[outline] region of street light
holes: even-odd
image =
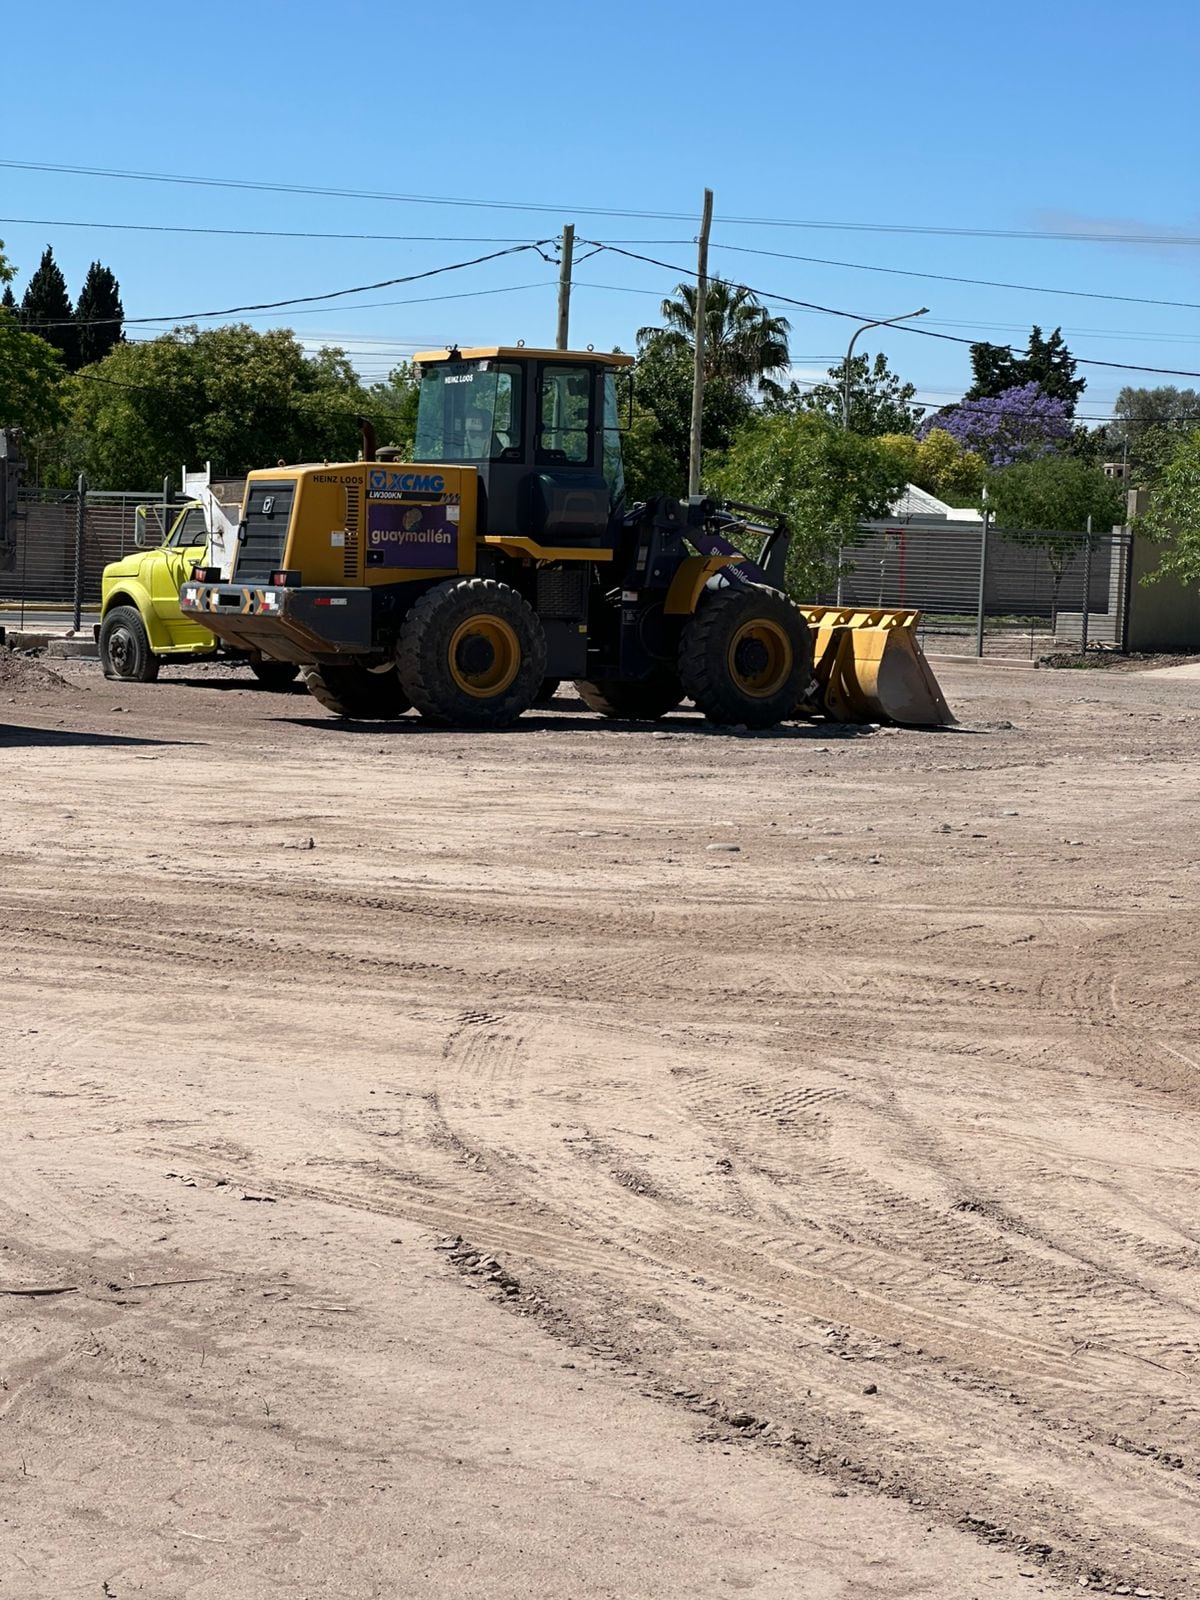
[[[850,341],[845,360],[843,378],[842,417],[844,430],[849,431],[850,405],[850,364],[854,346],[860,334],[873,328],[890,325],[927,314],[929,308],[923,307],[916,311],[889,318],[869,322],[856,329]]]

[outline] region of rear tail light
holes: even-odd
[[[198,582],[213,583],[222,581],[220,568],[200,565],[195,565],[192,569],[192,578]]]
[[[301,574],[298,570],[286,569],[281,569],[271,573],[270,582],[273,587],[301,586]]]

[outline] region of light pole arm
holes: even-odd
[[[842,411],[843,431],[849,431],[850,407],[850,365],[855,344],[860,334],[877,327],[890,325],[927,314],[928,308],[923,307],[913,312],[886,319],[879,319],[859,326],[852,335],[845,358],[843,374]]]

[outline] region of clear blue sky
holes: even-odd
[[[839,360],[854,324],[778,303],[781,294],[873,317],[930,306],[925,328],[1022,345],[1031,323],[1062,327],[1076,355],[1200,371],[1200,318],[1196,310],[1045,293],[1052,288],[1200,303],[1200,243],[1111,243],[1108,234],[1200,238],[1197,11],[1193,0],[1160,0],[1139,12],[1106,0],[904,6],[872,0],[820,7],[776,0],[684,6],[659,0],[422,6],[212,0],[200,7],[62,2],[44,11],[22,5],[5,18],[0,154],[5,160],[493,202],[491,206],[273,193],[0,168],[0,235],[22,285],[49,241],[74,293],[94,257],[117,272],[128,317],[171,316],[311,294],[421,271],[499,248],[477,238],[545,239],[573,220],[580,235],[691,266],[703,186],[715,189],[713,270],[764,290],[763,299],[793,320],[792,356],[803,375]],[[556,268],[529,252],[415,285],[244,319],[345,345],[366,377],[380,375],[414,347],[553,338]],[[577,263],[572,342],[630,348],[680,274],[604,252]],[[932,400],[955,399],[969,381],[966,348],[887,329],[864,340]],[[426,242],[259,238],[120,231],[97,223],[443,236]],[[734,218],[921,228],[1093,233],[1102,242],[737,223]],[[1043,287],[1015,291],[733,252],[732,247]],[[1089,381],[1080,412],[1105,414],[1122,383],[1200,382],[1085,368]],[[584,211],[686,213],[690,220],[588,214]]]

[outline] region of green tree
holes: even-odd
[[[1144,483],[1153,483],[1162,476],[1172,459],[1181,435],[1191,431],[1200,421],[1200,394],[1195,389],[1160,386],[1149,388],[1126,386],[1118,394],[1114,403],[1112,421],[1095,430],[1094,437],[1103,459],[1124,463],[1129,478]]]
[[[354,459],[359,448],[358,413],[371,414],[381,429],[392,419],[388,410],[364,391],[343,351],[326,348],[309,357],[289,329],[258,332],[243,324],[201,330],[186,326],[147,343],[117,345],[103,360],[72,379],[71,427],[84,442],[84,467],[95,487],[125,487],[155,483],[182,463],[212,462],[215,474],[232,476],[281,461]]]
[[[868,353],[862,353],[852,358],[849,372],[850,384],[849,428],[856,433],[871,437],[913,433],[924,414],[924,408],[913,404],[915,385],[903,381],[889,369],[886,356],[881,352],[872,360]],[[830,382],[820,384],[799,400],[802,407],[818,412],[837,425],[842,425],[845,367],[839,365],[828,369]]]
[[[1090,514],[1096,532],[1105,531],[1123,521],[1125,496],[1121,484],[1106,477],[1101,469],[1068,454],[1060,453],[1006,467],[988,477],[988,503],[997,527],[1057,532],[1084,532]]]
[[[1018,355],[1009,348],[983,342],[971,345],[970,354],[974,382],[964,398],[970,400],[998,397],[1006,391],[1035,382],[1045,394],[1066,404],[1071,416],[1087,381],[1076,377],[1077,364],[1066,345],[1060,328],[1056,328],[1049,337],[1044,336],[1040,327],[1034,324],[1024,356]]]
[[[80,367],[100,360],[116,345],[122,341],[123,308],[118,282],[110,269],[95,260],[90,266],[75,309],[77,322],[78,358]]]
[[[1162,547],[1162,557],[1154,578],[1169,574],[1189,585],[1200,585],[1200,427],[1176,438],[1174,450],[1158,484],[1152,489],[1148,511],[1138,519],[1138,529],[1144,531]]]
[[[15,315],[17,312],[17,303],[13,294],[10,282],[6,282],[2,296],[0,296],[0,308],[10,311]]]
[[[997,527],[1007,530],[1019,542],[1041,550],[1050,568],[1052,579],[1051,626],[1056,627],[1059,593],[1066,571],[1081,549],[1081,540],[1064,536],[1086,533],[1089,515],[1096,537],[1124,520],[1124,492],[1120,484],[1106,477],[1100,468],[1067,453],[1054,453],[1032,461],[1017,463],[992,473],[988,480],[988,503]]]
[[[707,475],[706,486],[726,497],[762,506],[787,516],[793,534],[787,572],[787,588],[796,599],[811,600],[830,586],[836,577],[838,549],[855,543],[861,521],[884,515],[903,489],[905,478],[901,465],[879,442],[841,429],[816,413],[802,411],[753,417],[739,433],[724,459]]]
[[[20,325],[9,285],[14,273],[3,253],[3,244],[0,240],[0,282],[5,283],[5,293],[0,310],[0,426],[21,428],[27,432],[50,426],[57,422],[60,412],[60,380],[62,373],[59,353],[44,340],[24,330]]]
[[[52,247],[48,245],[36,270],[28,282],[20,307],[20,318],[22,326],[59,350],[68,371],[74,371],[78,365],[79,343],[74,321],[74,314],[63,274],[54,259]]]
[[[720,379],[736,389],[777,395],[781,392],[778,380],[788,369],[790,324],[785,318],[773,316],[751,291],[715,278],[709,281],[705,304],[705,381]],[[663,299],[660,310],[665,326],[641,328],[637,336],[640,351],[656,343],[666,352],[693,356],[697,286],[685,283],[679,285],[674,298]]]
[[[693,374],[692,354],[675,341],[658,338],[653,329],[643,344],[633,374],[633,424],[624,441],[627,494],[630,501],[665,493],[680,497],[687,493]],[[705,387],[702,416],[702,448],[705,453],[718,453],[729,448],[738,429],[751,417],[754,408],[745,386],[717,372]]]
[[[878,443],[896,459],[904,471],[907,481],[954,506],[975,507],[987,473],[986,462],[980,454],[964,447],[943,429],[933,428],[920,440],[909,434],[892,434],[879,437]]]
[[[419,373],[412,362],[403,362],[388,374],[386,380],[372,384],[366,391],[367,402],[371,415],[380,419],[377,425],[379,443],[396,446],[409,456],[414,446],[420,387]]]

